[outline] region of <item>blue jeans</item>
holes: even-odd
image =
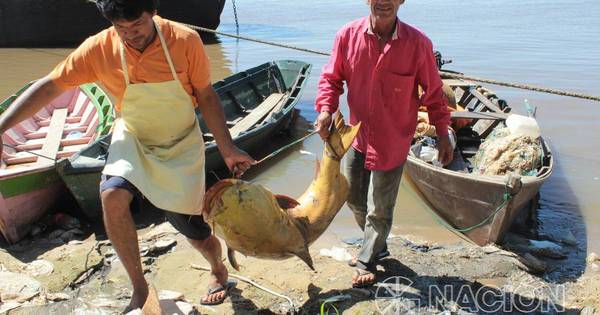
[[[386,241],[391,229],[393,214],[403,170],[403,165],[388,171],[372,171],[365,169],[365,155],[352,148],[347,154],[346,175],[350,183],[350,194],[347,203],[354,214],[356,222],[364,232],[363,244],[357,257],[358,261],[357,267],[364,269],[372,268],[378,254],[386,248]]]

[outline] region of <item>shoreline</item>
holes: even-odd
[[[350,282],[353,270],[344,262],[320,254],[319,242],[311,248],[316,270],[312,272],[300,259],[294,258],[279,261],[258,259],[237,254],[241,269],[238,273],[225,261],[231,274],[239,274],[291,299],[298,313],[318,313],[324,300],[331,298],[337,301],[329,302],[342,312],[370,314],[401,308],[419,313],[438,313],[445,310],[466,314],[470,311],[487,311],[484,298],[493,297],[492,305],[532,311],[546,309],[569,312],[600,311],[600,261],[590,261],[586,272],[575,278],[570,276],[552,281],[544,280],[553,272],[557,272],[564,260],[547,257],[549,252],[525,253],[492,245],[481,247],[465,244],[441,244],[417,241],[409,236],[393,236],[388,240],[391,257],[381,260],[377,274],[379,285],[366,289],[352,289]],[[127,276],[108,240],[97,240],[93,234],[81,240],[48,239],[44,237],[29,238],[0,252],[0,278],[6,279],[9,274],[21,283],[20,293],[6,291],[7,284],[0,284],[2,299],[0,313],[16,306],[9,314],[29,314],[33,312],[96,312],[112,314],[121,312],[128,303],[131,291]],[[192,315],[194,309],[201,313],[231,314],[240,313],[282,314],[290,313],[293,309],[289,302],[240,280],[225,303],[217,306],[199,306],[199,298],[205,294],[209,273],[196,267],[209,265],[181,235],[166,222],[149,225],[138,230],[143,266],[149,284],[162,293],[161,305],[164,309]],[[357,247],[332,244],[339,251],[354,254]],[[48,274],[47,264],[31,263],[40,260],[51,263],[52,271]],[[540,262],[548,271],[540,270]]]

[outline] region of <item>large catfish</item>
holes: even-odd
[[[225,241],[228,247],[228,255],[231,265],[238,270],[233,251],[238,251],[246,255],[260,258],[281,259],[296,256],[303,260],[310,268],[314,269],[308,247],[324,232],[347,199],[349,192],[349,183],[340,170],[340,160],[350,147],[361,125],[352,126],[345,125],[342,115],[338,113],[335,118],[324,151],[322,161],[318,164],[315,178],[303,195],[296,200],[285,196],[275,195],[269,190],[261,185],[236,179],[221,180],[206,193],[203,214],[206,220],[214,229],[215,233]]]

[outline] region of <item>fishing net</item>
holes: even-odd
[[[498,125],[481,145],[472,162],[473,169],[473,173],[484,175],[504,175],[508,173],[514,173],[527,176],[535,176],[537,168],[541,165],[542,153],[540,138],[534,139],[528,136],[510,134],[509,130],[503,125]]]

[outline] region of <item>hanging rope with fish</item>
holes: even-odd
[[[537,86],[526,84],[502,81],[484,78],[468,76],[441,70],[440,73],[445,76],[457,79],[467,80],[484,83],[520,89],[529,90],[537,92],[552,94],[577,98],[600,102],[600,96],[586,94],[556,89]],[[234,38],[250,41],[267,45],[279,47],[323,56],[327,56],[331,55],[327,52],[299,47],[255,38],[222,32],[211,29],[184,23],[180,23],[186,26],[198,31],[211,33]]]

